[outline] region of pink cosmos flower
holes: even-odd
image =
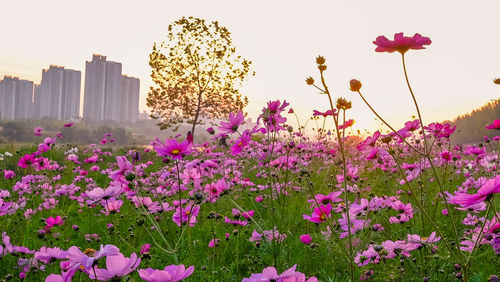
[[[495,129],[500,130],[500,119],[495,119],[492,124],[491,124],[487,126],[486,125],[486,129]]]
[[[415,234],[408,234],[407,241],[410,243],[424,243],[422,244],[429,243],[434,243],[440,241],[441,237],[437,236],[436,237],[436,232],[432,232],[428,237],[420,237],[419,235]]]
[[[217,239],[215,238],[211,240],[208,245],[209,248],[213,248],[219,245],[220,241],[220,239]]]
[[[58,274],[52,274],[48,276],[47,276],[45,280],[45,282],[64,282],[64,280],[63,276],[62,276]]]
[[[306,280],[304,274],[300,272],[295,271],[297,265],[295,265],[289,269],[278,275],[276,268],[272,267],[268,267],[263,270],[262,273],[253,274],[248,278],[244,278],[241,282],[271,282],[269,281],[284,282],[314,282],[318,281],[316,277],[312,277]]]
[[[132,272],[140,265],[141,259],[134,253],[131,254],[130,258],[126,258],[123,254],[119,253],[116,255],[111,255],[106,257],[106,269],[102,269],[97,267],[90,271],[89,272],[89,278],[104,281],[120,279],[120,277],[125,276]]]
[[[158,155],[162,157],[170,156],[175,160],[180,160],[187,155],[189,155],[191,151],[189,142],[187,140],[179,144],[176,139],[170,139],[166,140],[164,144],[157,138],[155,144],[154,148]]]
[[[194,266],[191,266],[186,269],[184,265],[169,265],[162,270],[158,270],[150,268],[138,270],[139,275],[142,280],[153,282],[169,282],[180,281],[184,279],[192,274],[194,270]]]
[[[146,244],[142,246],[140,252],[141,254],[149,252],[150,248],[151,250],[151,246],[150,244]]]
[[[55,217],[50,217],[46,219],[46,223],[45,230],[47,231],[51,229],[53,227],[57,225],[61,225],[64,224],[64,220],[59,215],[54,218]]]
[[[200,207],[198,205],[194,206],[178,207],[172,217],[172,220],[179,226],[181,226],[181,224],[186,224],[189,220],[189,225],[190,227],[194,227],[195,223],[197,223],[196,215],[197,216],[198,215]]]
[[[19,159],[18,164],[19,167],[23,168],[27,168],[35,161],[35,157],[31,154],[27,154],[25,155]]]
[[[73,126],[74,123],[72,122],[68,123],[67,123],[62,126],[66,127],[70,127]]]
[[[15,203],[11,202],[6,202],[2,199],[0,197],[0,216],[2,216],[9,212],[10,207]]]
[[[121,200],[109,200],[104,203],[105,208],[106,212],[107,215],[115,213],[120,212],[120,209],[123,203],[123,201]]]
[[[380,256],[378,252],[374,249],[373,245],[370,245],[368,249],[362,252],[357,252],[354,262],[359,266],[364,266],[370,264],[368,263],[372,263],[376,264],[380,262]]]
[[[305,244],[308,245],[312,242],[312,237],[308,234],[304,234],[300,236],[300,241]]]
[[[244,116],[241,110],[235,115],[234,113],[230,113],[229,116],[229,122],[221,122],[221,125],[217,128],[223,133],[234,133],[238,131],[238,127],[244,122]]]
[[[108,175],[110,178],[116,181],[120,181],[121,177],[129,173],[132,173],[133,169],[133,165],[129,162],[125,156],[117,156],[116,159],[119,169],[114,171]]]
[[[39,251],[35,252],[34,258],[38,260],[43,262],[47,264],[54,261],[58,259],[65,259],[67,254],[67,252],[57,247],[52,248],[43,246],[44,247],[41,247]]]
[[[251,139],[250,130],[245,130],[241,136],[237,139],[231,147],[230,150],[231,150],[231,154],[234,156],[238,155],[242,151],[243,147],[245,147],[249,143]]]
[[[333,110],[328,110],[324,112],[320,112],[316,110],[313,111],[313,116],[322,116],[326,118],[328,116],[333,116],[334,112],[331,111]]]
[[[227,217],[225,217],[225,223],[236,225],[245,226],[248,224],[248,221],[244,220],[232,220]]]
[[[99,187],[95,188],[88,192],[87,191],[87,196],[92,200],[98,201],[99,200],[107,200],[120,194],[122,190],[122,189],[121,185],[116,185],[115,183],[117,182],[113,182],[108,188],[104,189],[103,189]]]
[[[308,220],[315,223],[320,223],[326,221],[327,218],[331,217],[331,213],[332,207],[330,203],[329,203],[325,206],[326,205],[321,205],[318,207],[314,208],[313,212],[311,216],[307,215],[303,215],[303,219]]]
[[[34,130],[34,135],[37,136],[41,136],[42,134],[43,128],[41,127],[35,127]]]
[[[11,170],[6,170],[2,171],[4,172],[4,178],[7,179],[11,179],[15,177],[15,172]]]
[[[349,119],[349,120],[344,123],[345,124],[339,125],[339,129],[345,129],[351,127],[353,124],[354,126],[355,121],[353,119]]]
[[[451,198],[450,202],[454,204],[460,205],[466,208],[475,204],[483,202],[492,198],[496,193],[500,193],[500,175],[498,175],[494,178],[492,178],[485,182],[482,186],[477,192],[476,194],[458,193]]]
[[[70,279],[75,273],[79,269],[87,271],[91,270],[95,262],[101,258],[107,256],[115,256],[119,254],[119,250],[116,246],[112,245],[108,245],[104,246],[102,244],[99,251],[88,249],[83,252],[77,246],[73,246],[68,249],[66,258],[69,260],[61,262],[61,266],[65,266],[61,268],[63,268],[65,281]]]
[[[406,52],[411,49],[416,50],[421,49],[425,49],[424,45],[430,45],[431,41],[428,37],[424,37],[417,33],[412,37],[403,36],[403,33],[396,33],[394,36],[394,40],[389,40],[384,36],[380,36],[376,38],[373,42],[378,47],[374,50],[377,52],[387,52],[392,53],[396,51],[402,54]]]
[[[338,202],[342,202],[343,201],[339,198],[338,198],[342,193],[342,191],[333,191],[335,192],[331,192],[327,195],[319,194],[315,195],[315,199],[310,199],[307,201],[311,203],[311,208],[315,206],[316,204],[317,203],[325,205],[325,204]]]

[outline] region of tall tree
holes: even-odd
[[[192,17],[183,17],[168,26],[168,40],[159,44],[154,44],[149,63],[152,69],[151,77],[156,86],[150,88],[146,104],[153,109],[153,117],[160,118],[159,127],[163,129],[185,122],[192,124],[191,134],[195,134],[196,125],[200,123],[200,117],[215,118],[221,118],[231,112],[236,112],[243,109],[248,103],[247,97],[242,96],[239,90],[243,82],[251,72],[251,62],[236,54],[236,49],[233,45],[230,32],[216,21],[206,24],[205,20]]]

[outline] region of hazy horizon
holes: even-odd
[[[406,56],[410,80],[423,112],[424,122],[440,121],[454,118],[499,97],[500,87],[491,82],[500,72],[500,38],[493,36],[500,21],[494,13],[500,9],[500,2],[490,1],[471,3],[464,1],[423,1],[417,2],[385,1],[385,5],[368,1],[317,1],[312,4],[287,1],[185,1],[181,2],[155,1],[138,4],[132,1],[87,1],[78,3],[62,1],[41,2],[37,1],[4,2],[4,16],[0,20],[3,25],[13,27],[4,30],[0,46],[0,77],[11,75],[40,83],[42,70],[54,64],[82,72],[82,100],[86,60],[91,60],[93,54],[100,54],[123,64],[123,73],[141,80],[140,111],[146,110],[145,101],[151,82],[148,56],[154,43],[166,40],[168,24],[184,16],[193,16],[216,21],[229,29],[238,53],[253,62],[256,76],[249,78],[241,92],[249,98],[250,103],[246,110],[254,121],[268,100],[288,100],[303,122],[316,110],[323,111],[328,108],[327,99],[305,84],[304,79],[309,76],[317,78],[315,56],[320,55],[326,56],[328,68],[326,77],[335,97],[342,96],[352,100],[354,106],[349,115],[356,120],[355,129],[378,129],[378,124],[361,99],[348,90],[348,81],[354,77],[362,81],[364,95],[387,120],[399,124],[416,114],[403,77],[399,54],[376,53],[372,41],[381,34],[391,38],[395,32],[403,32],[407,35],[418,33],[431,38],[432,42],[426,50],[410,51]],[[293,117],[289,123],[295,125]]]

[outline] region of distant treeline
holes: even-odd
[[[456,125],[457,128],[451,139],[452,144],[459,144],[478,143],[483,141],[484,136],[491,138],[496,135],[500,135],[500,131],[496,130],[489,130],[484,127],[490,124],[496,119],[500,119],[500,98],[495,101],[487,104],[478,109],[476,109],[469,113],[459,116],[452,124]]]
[[[96,122],[80,121],[76,122],[70,127],[64,127],[65,122],[56,120],[44,119],[42,120],[0,120],[0,144],[29,143],[39,143],[46,137],[56,137],[59,132],[64,137],[59,139],[57,143],[76,144],[82,145],[86,144],[99,143],[104,137],[105,133],[113,133],[113,135],[106,138],[108,141],[114,138],[113,142],[108,142],[107,145],[117,145],[121,146],[132,145],[147,145],[152,140],[156,138],[164,139],[173,137],[177,135],[181,135],[179,140],[185,138],[191,125],[181,125],[175,129],[160,130],[157,125],[157,121],[151,120],[141,120],[131,124],[122,124],[111,122]],[[202,142],[210,140],[211,136],[204,130],[208,125],[202,126],[196,138],[198,142]],[[34,127],[43,127],[42,136],[34,136]]]

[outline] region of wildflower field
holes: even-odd
[[[113,137],[111,132],[95,143],[80,147],[64,144],[64,135],[48,136],[42,128],[34,128],[40,142],[29,146],[6,145],[0,148],[0,232],[0,280],[51,281],[181,281],[346,281],[363,280],[386,281],[497,281],[500,267],[500,218],[499,136],[488,138],[475,145],[452,145],[449,140],[456,128],[446,123],[422,123],[426,113],[421,113],[406,74],[405,56],[432,43],[430,39],[417,34],[410,38],[398,32],[392,41],[382,36],[376,39],[377,52],[393,52],[402,57],[404,73],[418,118],[407,122],[402,129],[387,124],[387,132],[378,131],[362,137],[352,135],[351,127],[356,117],[349,115],[350,101],[330,93],[326,80],[326,59],[316,57],[319,74],[317,78],[309,77],[305,81],[315,91],[325,94],[325,104],[313,114],[334,126],[335,131],[316,130],[316,136],[308,136],[302,126],[296,124],[292,106],[285,101],[270,101],[264,107],[255,127],[243,130],[244,115],[240,112],[231,114],[216,127],[208,129],[213,141],[199,144],[184,136],[166,140],[154,139],[148,147],[118,148],[109,145]],[[383,122],[383,113],[377,113],[363,97],[361,81],[353,79],[349,84],[353,95],[361,95],[367,107]],[[492,120],[486,128],[500,133],[500,120]]]

